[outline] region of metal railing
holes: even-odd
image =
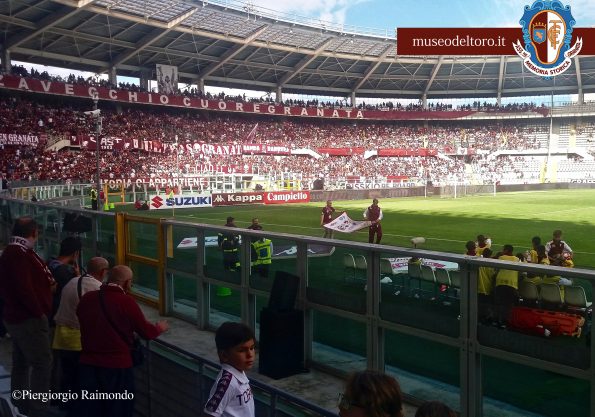
[[[517,415],[523,415],[525,408],[539,407],[540,403],[571,405],[578,401],[577,409],[567,415],[590,416],[595,410],[595,349],[590,331],[590,317],[584,327],[588,334],[580,339],[542,339],[480,324],[477,295],[479,268],[501,268],[540,275],[557,275],[579,280],[592,290],[595,279],[595,271],[515,263],[422,250],[318,238],[281,233],[263,232],[163,219],[146,230],[143,220],[118,214],[127,225],[123,228],[106,213],[83,212],[94,217],[94,240],[87,238],[85,243],[98,254],[107,253],[121,263],[128,258],[138,279],[135,289],[146,298],[155,300],[164,314],[179,317],[196,324],[199,329],[214,329],[224,320],[241,320],[259,331],[258,311],[269,297],[272,283],[269,279],[251,274],[251,238],[266,236],[284,256],[273,259],[272,267],[301,277],[296,307],[304,313],[304,364],[342,376],[347,371],[369,368],[387,371],[401,380],[404,394],[423,399],[443,399],[450,395],[450,403],[465,417],[482,417],[488,407],[503,408],[508,399],[501,391],[498,404],[493,399],[494,388],[489,385],[494,378],[504,385],[529,378],[532,395],[542,396],[542,402],[528,402],[510,399],[520,408]],[[432,300],[423,294],[421,280],[418,292],[406,275],[391,274],[393,284],[385,284],[381,264],[383,260],[413,257],[455,264],[460,280],[455,296],[442,301]],[[3,227],[19,215],[32,214],[43,220],[42,241],[60,242],[60,225],[57,234],[44,219],[63,209],[0,197]],[[221,267],[221,253],[213,246],[213,237],[219,233],[237,233],[243,237],[239,253],[240,269],[232,273]],[[165,263],[158,269],[143,270],[136,257],[121,253],[130,250],[137,255],[139,250],[146,251]],[[347,253],[364,256],[366,269],[353,271],[353,279],[343,269],[342,256]],[[433,397],[425,398],[407,380],[422,380],[434,387],[429,391]],[[549,385],[573,387],[571,392],[583,392],[583,396],[572,399],[564,389],[549,390]],[[183,249],[181,243],[196,239],[195,248]],[[446,369],[440,371],[423,366],[435,363]],[[215,290],[222,286],[230,291],[221,297]],[[162,241],[158,242],[155,227],[161,228]],[[105,243],[115,239],[115,249]],[[540,410],[547,415],[561,411]],[[117,229],[127,231],[124,238]],[[448,388],[441,392],[437,385]],[[396,283],[402,277],[403,285]]]
[[[193,402],[199,405],[204,405],[207,401],[210,388],[221,365],[212,361],[186,351],[170,343],[157,339],[149,343],[149,350],[148,359],[139,371],[143,373],[137,386],[137,395],[145,399],[145,404],[137,408],[137,413],[147,417],[164,417],[173,415],[177,417],[196,416],[197,410],[190,407],[181,409],[171,404]],[[250,383],[259,417],[272,417],[277,416],[300,415],[327,417],[337,417],[337,414],[316,405],[296,396],[267,384],[252,379]],[[150,395],[157,385],[172,383],[179,385],[180,373],[190,372],[193,386],[180,388],[167,393],[167,401],[161,401],[157,395]],[[163,361],[168,370],[166,374],[158,371],[160,367],[157,361]]]

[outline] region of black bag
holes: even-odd
[[[145,354],[140,338],[134,337],[133,343],[130,347],[130,354],[132,361],[134,367],[142,365],[144,362]],[[127,338],[115,324],[109,315],[105,306],[105,302],[104,297],[103,288],[100,288],[100,302],[103,312],[112,328],[116,331],[122,340],[127,344],[128,344]]]
[[[142,365],[144,362],[145,356],[144,349],[141,342],[140,338],[135,337],[134,340],[133,344],[130,350],[130,353],[132,361],[134,367]]]

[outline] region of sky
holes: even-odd
[[[315,18],[330,22],[393,31],[397,27],[512,27],[519,26],[518,22],[523,13],[523,7],[534,2],[531,0],[391,0],[250,0],[254,6],[296,15]],[[595,26],[595,0],[563,0],[563,5],[570,5],[574,17],[580,27]]]
[[[308,18],[321,23],[328,22],[356,27],[356,32],[367,32],[367,29],[374,29],[375,33],[384,32],[394,35],[395,28],[400,27],[520,27],[519,20],[522,15],[524,6],[532,3],[534,0],[246,0],[226,0],[239,7],[243,4],[263,10],[265,15],[278,15],[285,20],[292,20],[293,16]],[[595,27],[595,0],[562,0],[564,5],[570,5],[577,27]],[[52,73],[67,75],[78,71],[52,69]],[[119,81],[138,82],[138,80],[119,77]],[[26,67],[34,67],[41,71],[45,70],[42,66],[27,64]],[[214,3],[223,3],[225,0],[210,0]],[[82,73],[86,78],[92,73]],[[212,93],[218,93],[220,89],[214,89]]]

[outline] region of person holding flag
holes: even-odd
[[[366,209],[364,213],[364,218],[372,223],[369,227],[369,243],[374,243],[374,237],[376,234],[376,244],[380,243],[382,236],[382,228],[380,222],[383,218],[383,214],[381,209],[378,204],[378,199],[374,198],[371,206]]]
[[[320,225],[324,228],[324,233],[323,238],[328,238],[333,239],[333,229],[327,228],[323,226],[332,221],[332,214],[336,211],[332,204],[332,200],[327,200],[326,206],[322,208],[321,215],[321,221]]]

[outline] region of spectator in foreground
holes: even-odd
[[[346,383],[345,390],[339,397],[338,405],[340,417],[402,417],[402,395],[399,383],[393,377],[377,371],[366,370],[351,374]]]
[[[243,323],[225,322],[216,330],[215,341],[218,354],[222,367],[211,389],[208,400],[203,411],[206,417],[232,416],[255,417],[254,401],[249,380],[244,372],[252,368],[255,358],[255,338],[253,330]]]
[[[4,301],[3,318],[13,343],[11,382],[11,392],[29,390],[36,393],[46,393],[50,390],[51,356],[48,319],[52,312],[52,294],[56,287],[56,282],[44,262],[33,249],[38,237],[38,224],[32,217],[22,217],[16,220],[8,245],[0,257],[0,296]],[[38,400],[13,399],[13,404],[18,407],[20,412],[31,417],[44,417],[49,403]]]
[[[109,268],[109,262],[103,257],[92,257],[87,264],[87,273],[72,279],[64,286],[59,306],[54,318],[56,325],[52,347],[60,355],[61,377],[60,392],[78,391],[78,365],[81,351],[80,328],[76,312],[80,299],[89,291],[98,291]]]
[[[438,401],[428,401],[418,408],[415,417],[456,417],[457,415],[453,410],[443,403]]]
[[[133,272],[128,266],[118,265],[111,269],[107,284],[102,285],[99,290],[86,293],[80,300],[77,310],[77,314],[80,325],[82,351],[79,364],[79,388],[92,393],[112,394],[116,399],[80,399],[77,417],[100,417],[107,416],[132,417],[134,409],[134,384],[133,363],[130,351],[134,343],[135,333],[144,339],[154,339],[169,328],[167,321],[163,320],[153,324],[147,321],[134,298],[128,294],[132,284]]]

